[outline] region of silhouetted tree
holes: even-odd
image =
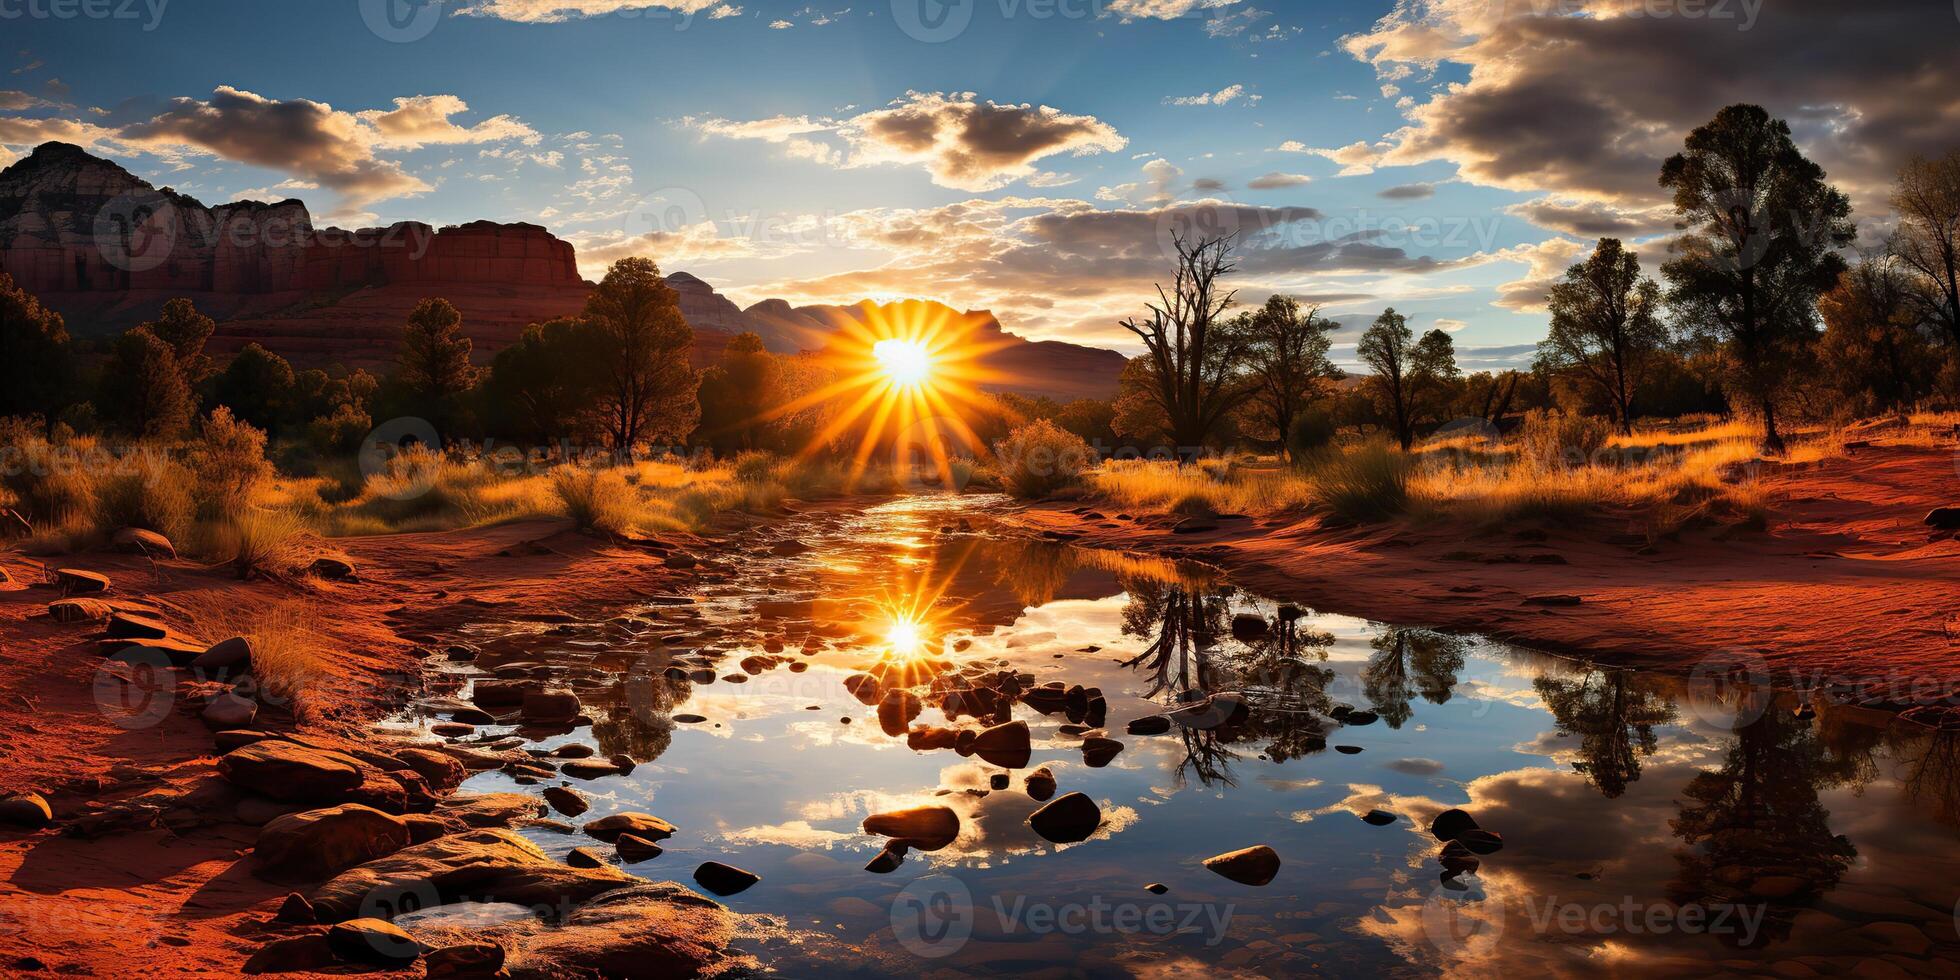
[[[195,399],[176,357],[175,348],[144,325],[128,330],[114,341],[104,369],[98,401],[108,421],[134,436],[170,439],[183,435],[195,414]]]
[[[1785,443],[1776,425],[1776,401],[1792,366],[1815,333],[1817,296],[1834,285],[1846,265],[1837,252],[1855,237],[1847,197],[1826,183],[1823,169],[1803,156],[1791,139],[1789,127],[1756,105],[1730,105],[1688,136],[1685,150],[1664,162],[1659,183],[1673,191],[1675,208],[1688,231],[1675,244],[1679,256],[1662,266],[1670,287],[1667,300],[1685,326],[1722,341],[1737,389],[1762,416],[1764,449],[1781,453]]]
[[[1960,350],[1960,149],[1934,160],[1916,157],[1901,170],[1891,202],[1900,222],[1890,242],[1891,249],[1916,275],[1912,295],[1922,318],[1943,332],[1948,342]]]
[[[1416,425],[1425,402],[1460,374],[1455,362],[1453,342],[1447,332],[1432,329],[1417,342],[1404,317],[1390,307],[1364,332],[1357,345],[1357,356],[1372,372],[1371,383],[1404,451],[1413,446]]]
[[[442,430],[446,430],[457,421],[460,399],[476,385],[479,373],[471,363],[472,341],[461,333],[462,314],[445,299],[431,298],[422,300],[410,314],[402,339],[393,381],[408,410],[420,414]]]
[[[1548,300],[1551,319],[1547,337],[1538,346],[1538,361],[1549,371],[1572,374],[1598,390],[1608,400],[1622,434],[1631,435],[1634,398],[1668,336],[1659,316],[1659,284],[1641,275],[1638,259],[1614,238],[1601,238],[1590,258],[1569,268],[1561,281],[1551,288]]]
[[[211,360],[205,352],[206,344],[215,331],[215,321],[199,312],[189,298],[176,298],[166,302],[157,319],[142,324],[171,347],[179,370],[183,374],[186,385],[194,391],[214,372]]]
[[[1618,798],[1641,774],[1640,757],[1653,754],[1658,744],[1655,727],[1673,722],[1675,715],[1673,705],[1648,676],[1627,671],[1589,670],[1580,678],[1541,676],[1532,683],[1556,721],[1559,735],[1579,738],[1578,760],[1573,764],[1606,798]]]
[[[1244,316],[1237,327],[1245,334],[1245,368],[1254,390],[1249,404],[1263,425],[1269,427],[1289,457],[1292,449],[1288,442],[1296,421],[1328,384],[1343,375],[1329,360],[1330,334],[1338,325],[1318,315],[1318,306],[1302,312],[1299,302],[1290,296],[1274,295],[1258,310]]]
[[[493,433],[504,437],[542,441],[582,436],[594,374],[583,362],[589,347],[580,334],[587,329],[579,320],[562,318],[527,326],[519,342],[496,353],[488,378],[482,386],[486,419]]]
[[[237,418],[268,432],[276,432],[286,423],[299,420],[295,374],[287,360],[253,342],[239,352],[214,381],[213,398],[217,404],[229,407]]]
[[[697,373],[688,365],[693,333],[678,309],[678,294],[665,284],[654,261],[640,257],[617,260],[588,298],[583,318],[589,337],[585,363],[593,378],[594,408],[615,452],[625,454],[648,440],[681,441],[694,429],[699,417]]]
[[[1398,728],[1412,717],[1411,702],[1416,694],[1433,704],[1443,704],[1449,700],[1465,662],[1464,643],[1460,638],[1428,630],[1399,628],[1389,628],[1370,642],[1375,651],[1362,673],[1363,691],[1373,708],[1390,728]]]
[[[0,416],[37,414],[50,422],[69,398],[75,364],[62,316],[40,304],[36,298],[17,286],[11,276],[0,272]]]
[[[1174,238],[1178,263],[1170,289],[1158,286],[1159,303],[1147,304],[1148,317],[1124,319],[1120,324],[1142,340],[1148,370],[1137,390],[1164,414],[1171,439],[1183,455],[1195,453],[1213,437],[1221,422],[1252,395],[1252,389],[1238,375],[1245,348],[1245,338],[1218,319],[1232,301],[1233,292],[1223,290],[1218,281],[1234,271],[1231,236],[1193,240]]]
[[[1866,257],[1841,275],[1838,285],[1820,297],[1818,303],[1826,328],[1816,347],[1825,380],[1832,386],[1834,397],[1861,414],[1903,408],[1930,392],[1938,373],[1934,345],[1920,321],[1920,309],[1912,298],[1913,283],[1896,258],[1888,255]]]
[[[702,373],[699,392],[701,415],[697,438],[706,441],[718,450],[751,450],[759,448],[769,415],[780,403],[780,370],[776,357],[765,349],[761,338],[751,331],[733,337],[724,349],[717,363]]]

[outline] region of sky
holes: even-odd
[[[1341,322],[1334,357],[1350,362],[1358,330],[1391,305],[1415,328],[1451,331],[1466,371],[1523,365],[1545,330],[1544,289],[1603,234],[1630,241],[1650,273],[1665,259],[1674,215],[1656,180],[1661,161],[1725,104],[1756,101],[1790,122],[1800,144],[1852,198],[1866,244],[1884,235],[1890,177],[1909,156],[1960,150],[1960,3],[1938,0],[1469,0],[1340,3],[1299,0],[674,0],[653,6],[637,0],[0,0],[0,164],[51,138],[79,144],[206,203],[302,198],[322,225],[534,221],[575,244],[588,278],[627,254],[700,276],[742,304],[776,296],[798,304],[921,297],[994,312],[1011,332],[1133,350],[1121,325],[1168,275],[1174,235],[1236,233],[1240,302],[1293,294]]]

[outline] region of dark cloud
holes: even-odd
[[[1377,196],[1383,199],[1392,200],[1417,200],[1431,198],[1435,192],[1434,185],[1429,183],[1412,183],[1390,187],[1378,192]]]

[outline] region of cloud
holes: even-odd
[[[1435,191],[1435,184],[1419,182],[1394,186],[1380,190],[1376,196],[1388,200],[1416,200],[1425,199],[1433,196]]]
[[[1234,83],[1215,92],[1179,97],[1168,97],[1163,100],[1165,105],[1186,106],[1222,106],[1243,98],[1249,104],[1256,106],[1263,96],[1248,93],[1244,85]]]
[[[1508,189],[1545,191],[1641,209],[1667,203],[1656,180],[1662,159],[1679,149],[1686,134],[1729,102],[1755,101],[1790,122],[1800,144],[1865,208],[1879,204],[1896,169],[1910,153],[1942,153],[1953,144],[1953,120],[1960,115],[1960,60],[1952,57],[1955,23],[1949,6],[1898,0],[1867,5],[1848,18],[1838,0],[1783,0],[1758,20],[1752,4],[1711,5],[1706,16],[1645,16],[1638,0],[1574,0],[1559,4],[1493,4],[1456,0],[1405,0],[1369,30],[1343,39],[1342,47],[1388,82],[1426,84],[1443,65],[1466,80],[1442,86],[1407,110],[1408,125],[1388,134],[1373,166],[1449,161],[1467,181]]]
[[[475,144],[515,140],[534,145],[542,139],[531,127],[508,115],[499,115],[467,127],[453,123],[451,117],[468,111],[469,107],[462,99],[452,95],[395,98],[393,110],[370,110],[359,113],[358,118],[379,133],[376,145],[407,149],[430,145]]]
[[[657,2],[642,0],[475,0],[456,11],[459,15],[492,18],[523,23],[558,23],[625,12],[637,13],[651,11],[659,11],[690,15],[716,6],[723,0],[664,0]],[[711,17],[728,16],[711,13]]]
[[[1248,182],[1247,187],[1254,189],[1273,189],[1297,186],[1310,182],[1312,178],[1307,175],[1274,171],[1255,178]]]
[[[1099,188],[1095,195],[1098,200],[1148,205],[1163,204],[1175,199],[1177,185],[1184,171],[1163,158],[1148,160],[1141,168],[1144,180]]]
[[[1644,208],[1629,208],[1602,201],[1587,201],[1547,197],[1507,206],[1504,213],[1521,217],[1540,227],[1580,237],[1616,237],[1624,239],[1664,234],[1674,231],[1675,214],[1671,206],[1662,205]]]
[[[937,185],[967,191],[987,191],[1040,174],[1036,162],[1059,154],[1078,156],[1120,150],[1129,142],[1112,127],[1092,116],[1069,114],[1050,107],[981,101],[972,93],[910,93],[885,107],[837,121],[783,116],[746,122],[707,117],[685,117],[681,123],[708,135],[739,139],[758,139],[786,146],[794,155],[843,167],[901,164],[922,166]],[[844,144],[840,147],[814,140],[819,133]]]
[[[1546,312],[1546,296],[1552,284],[1589,251],[1589,245],[1566,238],[1553,238],[1541,242],[1517,246],[1494,253],[1493,258],[1499,261],[1524,262],[1528,270],[1522,278],[1498,285],[1498,298],[1492,305],[1518,312]]]
[[[19,90],[0,90],[0,111],[21,111],[56,107],[57,104]]]
[[[1224,8],[1236,4],[1240,0],[1111,0],[1107,8],[1110,13],[1127,20],[1134,19],[1153,19],[1168,20],[1188,16],[1199,12]]]

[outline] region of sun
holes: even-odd
[[[913,388],[925,384],[932,372],[932,361],[930,353],[922,342],[914,340],[891,338],[877,341],[873,346],[872,353],[886,376],[895,385],[902,388]]]
[[[924,623],[908,614],[900,614],[894,616],[887,629],[886,639],[894,655],[906,657],[916,656],[923,651],[926,641]]]

